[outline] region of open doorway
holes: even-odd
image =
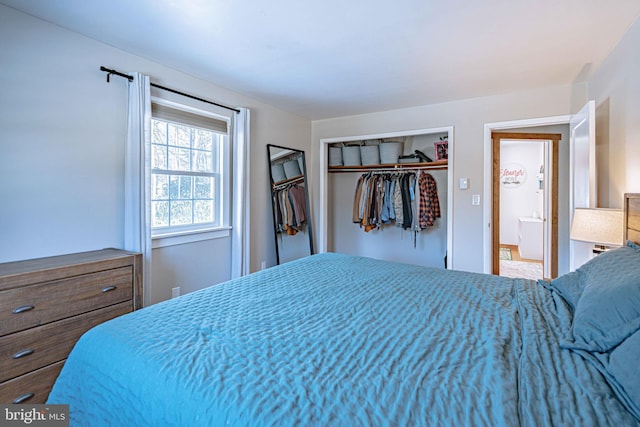
[[[537,279],[558,277],[558,157],[561,134],[538,133],[492,132],[492,156],[493,160],[492,181],[492,274]]]
[[[577,169],[579,164],[576,152],[583,149],[591,152],[595,139],[595,101],[589,101],[577,114],[544,117],[488,123],[484,124],[484,179],[483,190],[486,195],[483,205],[484,230],[483,235],[483,273],[493,273],[494,247],[493,184],[494,162],[492,132],[502,132],[561,133],[562,137],[559,149],[560,154],[558,159],[559,171],[557,175],[559,191],[558,196],[558,275],[565,274],[574,270],[575,249],[573,245],[581,242],[570,241],[569,234],[573,209],[577,206],[588,206],[584,200],[591,191],[591,184],[584,186],[585,182],[591,183],[595,171],[590,163]],[[586,155],[587,161],[591,155]]]

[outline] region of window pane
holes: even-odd
[[[160,199],[169,199],[169,176],[163,175],[152,174],[152,178],[151,183],[152,191],[151,198],[155,200]]]
[[[214,195],[214,179],[210,177],[195,177],[195,185],[194,198],[199,199],[212,199]]]
[[[214,221],[214,217],[213,200],[196,200],[194,203],[194,223],[210,223]]]
[[[191,146],[191,139],[190,141],[191,135],[190,128],[189,128],[185,126],[177,126],[177,132],[176,145],[180,146],[181,147],[190,148]]]
[[[168,170],[190,171],[190,150],[188,149],[173,147],[169,146],[168,149]]]
[[[177,127],[176,125],[171,123],[167,123],[167,143],[174,146],[177,145]]]
[[[163,228],[162,232],[175,232],[185,225],[187,230],[194,230],[214,224],[219,225],[219,200],[220,166],[219,162],[222,136],[214,132],[208,130],[156,119],[152,119],[151,167],[155,170],[151,176],[152,228]],[[170,171],[170,174],[157,173],[160,171]],[[206,174],[214,176],[196,176],[200,174]]]
[[[171,175],[169,179],[169,198],[173,200],[178,199],[179,191],[179,176],[173,175]]]
[[[179,199],[192,199],[192,177],[188,176],[180,176],[179,181]]]
[[[152,138],[151,142],[158,144],[167,144],[167,123],[155,120],[152,120]]]
[[[198,172],[208,172],[210,173],[214,171],[213,167],[212,158],[212,153],[209,151],[193,150],[193,161],[192,163],[193,167],[193,171]]]
[[[187,225],[192,223],[192,201],[171,201],[170,204],[171,211],[170,222],[170,226],[183,225]]]
[[[152,156],[152,163],[151,167],[161,169],[167,169],[167,146],[165,145],[151,144]]]
[[[152,225],[154,227],[163,227],[169,225],[169,202],[158,202],[152,201],[151,205]]]
[[[212,149],[213,136],[214,136],[213,132],[208,131],[200,129],[195,129],[194,145],[193,148],[198,149],[211,151]]]

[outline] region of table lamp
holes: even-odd
[[[623,211],[618,209],[592,208],[575,208],[574,215],[570,235],[570,239],[580,241],[595,243],[596,247],[592,251],[597,254],[608,250],[608,246],[623,246]]]

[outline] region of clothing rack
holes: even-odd
[[[384,226],[391,223],[413,232],[414,249],[417,245],[417,233],[435,225],[435,220],[441,216],[436,183],[431,173],[422,172],[423,168],[386,168],[386,170],[379,170],[367,171],[360,169],[363,173],[357,180],[352,212],[352,222],[357,223],[367,232],[376,229],[380,229]]]
[[[393,176],[395,174],[414,173],[418,173],[421,169],[411,169],[405,168],[407,169],[393,169],[371,170],[370,171],[364,170],[359,170],[364,175],[370,176],[373,175],[389,175]]]
[[[278,183],[273,185],[273,190],[278,190],[286,188],[288,186],[304,181],[304,175],[301,175],[296,177],[281,181],[278,181]]]
[[[211,101],[192,95],[163,86],[152,82],[150,82],[150,86],[176,94],[193,99],[229,110],[240,113],[239,109],[231,107]],[[101,66],[100,70],[107,73],[107,82],[110,82],[110,76],[114,75],[125,78],[130,81],[134,80],[132,76],[126,74],[113,69],[111,69]]]
[[[381,165],[357,166],[333,166],[329,167],[328,172],[332,173],[355,172],[400,172],[426,170],[448,170],[448,165],[446,161],[435,162],[422,164],[415,163],[407,164]]]

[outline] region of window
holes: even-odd
[[[160,104],[153,103],[152,109],[151,162],[151,208],[152,236],[157,237],[213,230],[228,226],[228,215],[226,211],[228,204],[228,155],[226,130],[227,123],[216,118],[176,109]]]

